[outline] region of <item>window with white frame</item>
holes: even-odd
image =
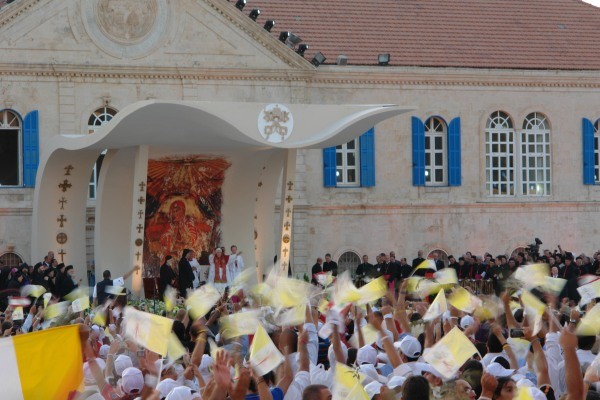
[[[594,182],[600,183],[600,119],[594,123]]]
[[[336,174],[337,186],[341,187],[345,186],[349,187],[360,186],[360,179],[359,175],[360,171],[359,150],[359,138],[352,140],[345,144],[336,146]]]
[[[90,116],[88,120],[88,134],[92,134],[96,132],[99,128],[110,121],[117,114],[117,110],[107,106],[100,108],[93,112]]]
[[[533,112],[526,117],[523,123],[523,129],[521,133],[521,175],[522,195],[531,196],[542,196],[551,194],[551,163],[550,140],[550,127],[546,116],[538,112]]]
[[[492,114],[488,119],[486,126],[485,136],[486,144],[486,191],[489,196],[511,196],[515,195],[515,187],[514,130],[511,118],[505,112],[497,111]]]
[[[490,196],[546,196],[551,194],[551,176],[550,125],[546,116],[538,112],[531,113],[524,119],[521,131],[515,132],[512,121],[509,115],[501,111],[495,111],[488,119],[486,126],[486,193]]]
[[[446,161],[447,153],[446,147],[447,137],[447,127],[445,121],[438,117],[430,117],[425,122],[425,186],[443,186],[447,185],[447,159]]]
[[[22,175],[21,167],[22,163],[22,140],[21,121],[19,117],[16,113],[9,110],[2,110],[0,113],[0,186],[17,186],[21,185]]]
[[[90,116],[88,120],[88,134],[93,134],[101,127],[110,121],[117,114],[117,110],[107,106],[95,110]],[[102,162],[106,153],[105,149],[98,159],[93,168],[92,174],[90,179],[88,197],[90,199],[96,199],[98,179]]]

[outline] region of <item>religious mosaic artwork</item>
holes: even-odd
[[[187,248],[195,250],[199,254],[220,244],[221,229],[222,184],[227,170],[231,164],[223,158],[204,156],[188,156],[175,158],[164,158],[156,160],[149,160],[147,185],[144,242],[144,256],[145,276],[158,276],[158,270],[166,255],[171,255],[177,260],[181,257],[182,251]]]

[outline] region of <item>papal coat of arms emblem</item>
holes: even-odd
[[[291,135],[294,125],[293,117],[291,112],[285,105],[279,104],[269,104],[260,112],[258,120],[258,128],[261,135],[264,139],[271,143],[280,143],[286,140]]]
[[[153,30],[157,17],[157,0],[98,0],[96,13],[98,21],[98,25],[103,33],[112,40],[119,43],[135,43],[142,40]]]

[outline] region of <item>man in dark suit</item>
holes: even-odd
[[[331,271],[333,276],[337,276],[338,272],[338,266],[336,262],[331,259],[331,256],[328,252],[325,256],[325,261],[323,264],[325,273]]]
[[[181,296],[185,298],[187,294],[187,290],[193,288],[194,274],[190,262],[194,256],[194,252],[189,249],[184,249],[183,252],[182,257],[179,262],[179,289]]]
[[[358,265],[356,272],[356,283],[358,287],[364,285],[365,281],[365,277],[369,277],[372,275],[374,266],[368,262],[368,255],[363,255],[362,259],[362,263]]]
[[[418,257],[412,260],[412,267],[415,268],[425,260],[423,257],[423,252],[424,251],[420,250],[418,252]]]

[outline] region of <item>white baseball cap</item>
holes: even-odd
[[[495,377],[507,377],[513,374],[515,370],[513,369],[507,369],[505,368],[500,364],[496,362],[491,362],[486,369],[487,372]]]
[[[171,392],[167,395],[166,400],[188,400],[199,399],[201,398],[200,394],[196,392],[192,393],[191,389],[185,386],[180,386],[171,390]]]
[[[142,372],[138,369],[134,367],[129,367],[124,370],[122,375],[121,386],[124,393],[129,394],[134,394],[141,393],[144,386],[144,380]]]
[[[413,336],[407,335],[403,339],[399,341],[394,343],[395,348],[400,350],[404,355],[410,358],[417,358],[421,355],[422,347],[419,341]]]
[[[177,382],[170,378],[168,378],[163,380],[158,384],[156,389],[160,392],[160,396],[161,398],[165,398],[173,389],[179,386],[180,386]]]
[[[127,355],[121,354],[114,361],[114,365],[115,371],[118,375],[122,376],[122,374],[126,368],[133,367],[133,366],[131,358]]]
[[[370,345],[366,345],[359,349],[358,348],[356,361],[359,366],[365,363],[376,365],[377,363],[377,354],[378,354],[377,350]]]
[[[469,315],[465,315],[467,316],[462,317],[460,321],[460,325],[463,330],[466,329],[474,324],[474,322],[475,322],[473,317]]]
[[[370,400],[371,399],[372,399],[374,395],[380,394],[381,389],[384,385],[377,381],[373,381],[367,385],[364,388]]]

